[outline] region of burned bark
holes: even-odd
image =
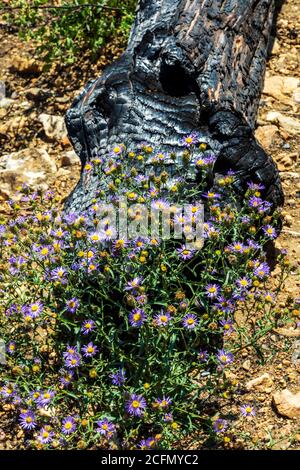
[[[276,165],[257,142],[253,134],[265,72],[268,44],[274,12],[274,0],[140,0],[127,49],[120,59],[107,68],[101,77],[89,83],[76,100],[67,114],[66,120],[70,138],[83,165],[97,155],[105,157],[112,146],[124,142],[129,149],[134,149],[144,141],[164,152],[175,152],[179,157],[184,149],[180,138],[193,131],[199,131],[201,138],[217,156],[210,184],[213,188],[215,175],[224,174],[230,169],[236,172],[235,188],[242,199],[248,180],[265,184],[265,197],[276,207],[283,203],[282,190]],[[102,184],[98,177],[83,174],[80,181],[66,203],[66,210],[79,211],[88,209]],[[197,184],[197,175],[193,177],[187,176],[187,184]],[[169,171],[173,165],[169,161]]]

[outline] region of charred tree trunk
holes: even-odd
[[[107,155],[112,146],[124,142],[130,149],[145,141],[165,152],[175,151],[179,155],[184,150],[179,138],[197,129],[217,157],[211,183],[213,187],[215,176],[231,169],[236,172],[236,190],[243,196],[247,181],[261,182],[266,186],[265,196],[275,207],[282,204],[283,196],[276,165],[258,144],[253,134],[264,77],[268,44],[274,12],[274,0],[140,0],[134,24],[126,51],[121,58],[106,69],[100,78],[88,84],[68,112],[66,120],[70,138],[83,164],[96,155]],[[66,209],[74,211],[86,210],[91,204],[101,186],[99,178],[83,174],[79,183],[67,201]],[[196,185],[196,178],[188,182]]]

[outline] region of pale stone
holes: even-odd
[[[39,149],[27,149],[5,155],[0,158],[0,191],[2,198],[6,199],[14,196],[15,193],[18,186],[24,183],[36,188],[44,189],[48,189],[49,180],[55,176],[57,169],[54,161],[43,147]]]
[[[274,142],[276,135],[280,134],[279,133],[279,130],[277,126],[273,125],[265,125],[257,128],[255,135],[260,144],[266,149],[270,148]]]
[[[273,395],[273,403],[278,413],[281,415],[291,419],[295,419],[300,418],[300,392],[294,394],[290,391],[288,389],[284,389],[284,390],[277,392]]]
[[[266,119],[268,122],[277,123],[284,129],[291,134],[299,134],[300,132],[300,121],[291,117],[282,114],[282,113],[276,111],[272,111],[267,114]]]
[[[249,391],[253,389],[259,390],[259,391],[267,393],[271,393],[273,385],[273,380],[269,373],[264,373],[264,374],[247,382],[246,385],[246,389]]]
[[[67,137],[67,131],[65,123],[64,118],[60,116],[45,114],[47,113],[43,113],[38,116],[39,121],[43,124],[44,131],[47,137],[52,140],[61,141]]]

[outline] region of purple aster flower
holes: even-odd
[[[190,330],[195,329],[195,328],[199,322],[196,315],[194,314],[186,314],[183,319],[182,323],[184,327]]]
[[[86,335],[93,331],[96,327],[96,325],[94,321],[92,320],[87,320],[82,323],[81,331],[82,331],[84,335]]]
[[[78,354],[78,350],[77,346],[73,346],[67,345],[67,349],[66,350],[63,354],[63,356],[64,358],[76,356]]]
[[[214,305],[214,307],[220,310],[225,313],[230,313],[234,312],[235,308],[235,303],[233,299],[227,299],[223,296],[219,296],[217,297],[218,303],[217,301]]]
[[[258,208],[263,204],[263,200],[259,197],[254,196],[249,199],[248,203],[251,208]]]
[[[159,407],[164,409],[169,407],[169,406],[172,402],[171,398],[164,395],[162,398],[157,399],[157,404],[158,402]]]
[[[269,303],[273,303],[275,299],[275,295],[274,294],[270,292],[266,292],[263,297],[264,297],[264,300]]]
[[[54,391],[48,390],[46,391],[41,393],[37,400],[38,405],[42,407],[46,406],[47,405],[50,403],[52,399],[55,395]]]
[[[23,317],[25,322],[29,324],[34,318],[34,314],[28,311],[28,308],[27,308],[23,310]]]
[[[230,319],[226,320],[225,319],[220,321],[220,325],[222,326],[224,330],[224,334],[228,335],[229,334],[233,332],[234,330],[232,319],[231,321]]]
[[[38,255],[39,259],[43,259],[48,258],[51,254],[52,256],[54,249],[53,251],[53,246],[49,245],[44,245],[38,248]]]
[[[270,269],[267,263],[264,263],[266,262],[260,264],[255,268],[254,273],[254,275],[258,277],[259,279],[263,279],[269,275],[270,273]]]
[[[130,395],[130,399],[126,402],[125,407],[126,410],[130,415],[139,417],[143,415],[146,407],[147,406],[145,398],[143,396],[135,394]]]
[[[30,313],[32,316],[32,318],[36,318],[42,313],[43,309],[43,304],[39,301],[32,303],[27,307],[28,313]]]
[[[263,227],[263,231],[267,237],[271,239],[275,239],[277,237],[277,233],[275,229],[275,228],[270,225],[267,225]]]
[[[245,290],[251,287],[252,283],[251,279],[249,279],[245,277],[242,278],[237,280],[236,283],[239,288],[243,290]]]
[[[207,361],[209,356],[207,351],[206,350],[202,350],[201,352],[200,350],[198,357],[199,357],[199,361],[201,362],[205,362]]]
[[[248,182],[247,184],[249,189],[253,191],[260,191],[265,189],[265,186],[264,185],[260,183]]]
[[[125,383],[126,379],[126,375],[124,370],[123,369],[119,369],[117,372],[109,374],[113,385],[117,386],[121,386]]]
[[[228,422],[225,420],[220,418],[216,420],[213,425],[213,428],[216,433],[221,433],[225,432],[228,427]]]
[[[64,360],[66,368],[75,368],[79,366],[81,361],[81,356],[77,353],[71,356],[66,356]]]
[[[139,277],[135,277],[133,280],[128,282],[126,287],[125,288],[126,291],[136,291],[140,286],[143,280],[143,278]]]
[[[166,413],[163,418],[164,422],[173,422],[173,417],[172,413]]]
[[[241,414],[245,417],[253,416],[257,415],[256,414],[254,407],[249,404],[248,404],[240,407]]]
[[[195,254],[195,250],[189,249],[184,245],[177,249],[176,250],[180,258],[184,260],[188,260],[192,258],[193,258],[194,254]]]
[[[214,193],[216,192],[208,191],[210,192],[203,193],[202,196],[207,199],[210,200],[220,199],[221,197],[222,196],[218,193]]]
[[[42,427],[37,438],[41,444],[46,444],[50,443],[53,439],[54,435],[55,435],[53,431],[48,430],[48,427]]]
[[[71,299],[66,301],[66,305],[67,311],[71,313],[75,313],[77,310],[79,306],[79,300],[75,297],[74,297]]]
[[[260,250],[261,248],[260,244],[250,239],[247,240],[248,245],[248,249],[249,248],[253,250]]]
[[[110,437],[114,434],[116,429],[114,424],[111,422],[106,418],[103,419],[98,421],[97,420],[97,425],[96,432],[98,432],[102,435],[106,437]]]
[[[63,369],[60,371],[61,375],[61,376],[59,380],[63,387],[65,387],[69,386],[72,381],[74,380],[74,372],[71,370],[65,370]]]
[[[206,292],[206,294],[210,299],[215,298],[219,295],[220,291],[220,286],[216,284],[210,284],[205,287]]]
[[[50,276],[51,280],[57,281],[61,283],[62,284],[66,284],[67,282],[67,272],[65,268],[61,267],[57,267],[51,271]]]
[[[161,312],[155,315],[154,318],[155,323],[159,326],[167,326],[171,319],[170,313],[162,311]]]
[[[125,148],[124,144],[119,144],[115,146],[110,153],[111,156],[117,156],[122,154],[125,149]]]
[[[8,317],[9,317],[17,313],[19,313],[20,309],[21,308],[16,305],[17,304],[13,304],[5,311],[5,315]]]
[[[118,239],[113,242],[113,248],[116,250],[121,250],[127,247],[128,245],[128,240],[121,238],[122,239]]]
[[[241,242],[235,242],[228,247],[231,252],[238,253],[243,253],[245,249],[245,245]]]
[[[258,212],[259,214],[263,214],[269,212],[270,208],[271,210],[272,205],[273,204],[268,201],[263,201],[261,205],[258,208]]]
[[[227,352],[223,349],[221,350],[219,350],[217,356],[216,355],[218,362],[219,360],[219,364],[223,367],[233,362],[234,358],[233,354],[231,352]]]
[[[2,385],[1,391],[1,395],[5,398],[11,398],[15,395],[16,389],[15,385],[7,384],[3,386]]]
[[[84,357],[92,357],[98,352],[98,348],[91,342],[89,342],[89,343],[81,348],[81,350],[83,354]]]
[[[74,432],[75,431],[77,426],[76,425],[75,419],[73,417],[69,416],[69,417],[64,418],[62,422],[62,431],[63,433],[68,435]]]
[[[23,413],[21,413],[19,419],[20,425],[23,429],[30,430],[34,429],[36,426],[37,425],[36,422],[34,413],[30,410],[27,411]]]
[[[251,221],[250,217],[248,216],[243,216],[241,219],[241,223],[245,225],[248,225]]]
[[[192,132],[192,133],[182,138],[181,141],[182,145],[188,148],[198,143],[199,141],[198,135],[196,132]]]
[[[55,238],[61,239],[65,237],[68,233],[68,232],[63,230],[60,228],[56,230],[52,230],[51,233]]]
[[[12,342],[9,342],[6,348],[7,353],[11,355],[15,354],[16,350],[16,343],[14,341],[10,341]]]
[[[146,321],[147,317],[144,311],[145,310],[139,309],[141,308],[136,308],[130,313],[129,318],[129,322],[131,326],[136,327],[141,327],[144,322]]]

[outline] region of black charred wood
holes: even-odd
[[[182,153],[181,137],[195,130],[199,131],[208,145],[218,156],[211,185],[216,175],[223,174],[229,169],[236,171],[236,188],[242,198],[249,180],[262,183],[266,186],[265,197],[276,207],[283,204],[283,196],[277,166],[256,141],[254,131],[265,71],[268,46],[274,11],[274,0],[140,0],[127,49],[121,58],[108,67],[100,77],[89,83],[74,102],[66,117],[66,121],[70,138],[83,165],[96,155],[105,156],[114,145],[124,142],[130,150],[145,141],[162,151]],[[66,211],[83,211],[91,205],[101,184],[98,177],[84,175],[66,202]]]

